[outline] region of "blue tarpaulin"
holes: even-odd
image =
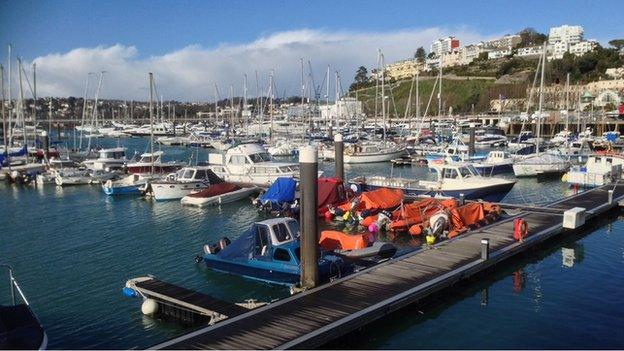
[[[269,189],[260,197],[260,201],[264,204],[268,202],[277,203],[294,202],[295,196],[296,185],[296,181],[292,178],[281,177],[276,179]]]
[[[2,166],[6,166],[8,162],[8,158],[11,157],[16,157],[23,156],[27,155],[28,151],[27,150],[27,146],[23,146],[20,150],[15,152],[9,153],[0,154],[0,168],[2,168]]]

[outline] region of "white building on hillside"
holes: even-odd
[[[442,54],[453,51],[453,49],[459,49],[459,39],[452,36],[448,36],[450,37],[441,38],[437,40],[432,43],[430,48],[430,52],[435,54],[436,57],[440,57]]]
[[[488,54],[488,59],[497,59],[502,58],[508,56],[512,54],[512,49],[510,48],[505,48],[507,49],[496,50],[490,51]]]
[[[564,42],[570,44],[575,44],[583,40],[584,30],[583,32],[583,27],[579,26],[562,25],[562,26],[550,28],[549,35],[549,43]]]
[[[582,41],[572,45],[570,45],[569,51],[577,56],[581,56],[586,53],[595,50],[597,46],[597,42],[593,40],[588,40],[590,41]]]
[[[543,47],[544,46],[541,45],[537,46],[533,46],[521,48],[520,47],[517,51],[516,56],[521,57],[539,57],[542,53]]]
[[[319,107],[321,114],[322,119],[330,119],[336,117],[343,119],[358,117],[362,114],[362,101],[359,101],[352,97],[343,97],[333,104],[327,105],[323,105]]]

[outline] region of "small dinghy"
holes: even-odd
[[[147,175],[131,174],[119,180],[108,180],[102,184],[102,188],[105,194],[110,196],[115,195],[138,195],[142,194],[147,186],[148,182],[151,178]]]
[[[319,242],[320,247],[326,250],[330,250],[348,259],[361,259],[377,257],[382,258],[391,258],[397,253],[397,247],[390,242],[375,241],[375,236],[371,233],[365,233],[349,234],[341,231],[329,230],[321,231],[321,236]]]
[[[234,184],[226,182],[216,184],[212,185],[201,191],[184,196],[181,200],[181,205],[186,205],[202,207],[210,205],[217,205],[229,203],[244,199],[258,192],[259,188],[255,186],[242,188]]]

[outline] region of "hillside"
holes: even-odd
[[[454,76],[450,76],[442,79],[442,97],[443,109],[446,113],[452,107],[454,113],[470,113],[474,108],[474,112],[485,112],[490,110],[490,100],[499,98],[499,93],[508,98],[522,98],[526,96],[527,84],[500,84],[491,79],[468,78],[462,79]],[[392,118],[403,117],[406,109],[411,83],[411,79],[387,84],[386,89],[386,96],[388,96],[389,106],[388,110]],[[375,86],[352,91],[349,95],[353,97],[357,96],[358,100],[363,101],[364,112],[370,115],[374,115],[375,109]],[[434,77],[422,77],[419,83],[420,105],[421,115],[425,114],[425,110],[435,83]],[[429,108],[428,115],[434,115],[438,113],[437,87]],[[412,105],[411,110],[415,112],[416,106],[416,90],[415,85],[412,94]],[[378,111],[381,111],[381,101],[378,97]]]

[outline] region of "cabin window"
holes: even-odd
[[[187,179],[192,179],[193,177],[193,175],[194,171],[189,169],[187,170],[185,170],[182,178]]]
[[[263,254],[263,249],[269,245],[269,229],[267,226],[263,225],[258,225],[257,229],[256,236],[255,255],[259,255]]]
[[[283,223],[278,223],[280,224],[273,225],[273,231],[278,242],[282,242],[287,241],[291,239],[291,236],[285,224]]]
[[[291,233],[296,237],[300,236],[299,235],[300,229],[299,224],[297,221],[293,220],[287,222],[288,227]]]
[[[282,173],[286,173],[291,171],[291,168],[288,166],[282,166],[279,168]]]
[[[230,163],[234,164],[239,165],[245,164],[247,161],[246,157],[243,155],[233,155],[230,159]]]
[[[459,169],[461,170],[460,171],[462,178],[466,178],[472,176],[472,173],[470,171],[467,167],[463,167]]]
[[[209,178],[207,176],[206,170],[197,170],[195,177],[195,179],[205,179]]]
[[[258,163],[271,161],[271,157],[268,153],[264,152],[260,153],[258,153],[250,155],[251,161],[254,163]]]
[[[448,179],[456,179],[458,176],[456,169],[450,168],[445,168],[443,171],[443,178]]]
[[[290,255],[287,250],[280,248],[276,248],[273,256],[274,260],[287,262],[291,260]]]

